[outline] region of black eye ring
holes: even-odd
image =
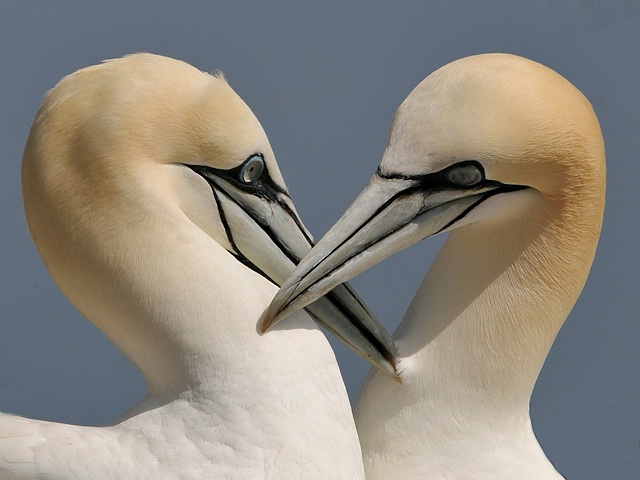
[[[238,179],[242,184],[251,185],[257,182],[261,177],[265,169],[265,163],[261,154],[254,154],[247,159],[241,168],[239,174]]]
[[[483,171],[476,165],[472,163],[469,163],[460,165],[453,168],[446,173],[447,180],[459,187],[469,187],[480,183],[484,178]]]

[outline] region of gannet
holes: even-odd
[[[260,336],[259,319],[281,282],[311,247],[311,238],[295,212],[269,142],[258,120],[222,77],[206,74],[183,62],[150,54],[136,54],[81,70],[63,79],[47,96],[33,123],[23,158],[24,203],[30,230],[44,261],[62,290],[86,317],[98,326],[137,366],[148,381],[148,396],[113,425],[101,428],[60,424],[0,414],[0,479],[104,480],[109,479],[364,479],[361,454],[347,394],[331,347],[308,314],[297,315],[291,326]],[[366,356],[374,356],[387,371],[392,347],[352,290],[342,289],[329,301],[317,304],[309,312]]]
[[[451,232],[394,335],[400,354],[401,385],[372,370],[366,379],[354,409],[368,479],[562,479],[545,455],[534,436],[529,414],[530,396],[539,373],[556,335],[584,287],[594,256],[602,224],[605,190],[605,152],[598,121],[588,100],[562,76],[539,64],[510,54],[486,54],[457,60],[432,73],[413,90],[396,112],[381,164],[367,188],[285,282],[264,318],[266,326],[386,257],[422,239],[441,232]]]

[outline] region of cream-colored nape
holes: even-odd
[[[346,391],[334,356],[325,337],[306,313],[298,314],[292,324],[261,336],[257,326],[277,287],[312,246],[311,238],[295,212],[265,133],[253,113],[221,76],[210,76],[182,62],[151,54],[136,54],[87,68],[66,77],[48,94],[35,119],[23,157],[23,185],[26,214],[34,240],[50,272],[75,306],[119,347],[143,373],[148,383],[148,396],[116,424],[100,428],[58,424],[0,414],[0,476],[4,479],[230,479],[363,478],[362,458]],[[392,344],[353,292],[345,287],[308,311],[361,353],[392,373]]]
[[[595,253],[602,222],[605,188],[605,151],[598,121],[588,101],[573,85],[552,70],[527,59],[501,53],[467,57],[442,67],[419,84],[398,109],[381,165],[368,186],[350,208],[294,271],[270,305],[265,322],[275,322],[384,258],[420,240],[443,231],[451,234],[426,276],[394,336],[402,358],[399,363],[403,385],[373,371],[368,375],[354,410],[368,479],[561,479],[544,454],[532,431],[528,403],[536,380],[553,341],[584,286]]]

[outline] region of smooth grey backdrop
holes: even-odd
[[[269,136],[296,205],[307,226],[319,238],[342,213],[370,178],[381,157],[392,115],[404,97],[426,74],[454,59],[476,53],[499,51],[524,55],[552,67],[578,86],[592,102],[602,124],[608,155],[608,186],[605,225],[595,264],[583,294],[557,340],[536,387],[532,403],[533,423],[542,445],[558,469],[569,479],[640,479],[640,273],[639,163],[640,139],[640,6],[636,0],[548,2],[319,2],[315,4],[298,2],[114,2],[99,6],[84,2],[3,2],[0,8],[0,262],[0,411],[59,421],[98,425],[112,420],[144,395],[143,378],[112,344],[71,306],[50,278],[29,236],[23,212],[20,187],[20,159],[31,122],[45,92],[63,76],[85,66],[133,52],[148,51],[182,59],[206,71],[220,69],[261,120]],[[430,239],[363,274],[353,282],[390,329],[394,329],[443,239]],[[351,395],[354,399],[368,366],[338,345],[337,354]]]

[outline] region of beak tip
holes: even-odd
[[[396,364],[395,359],[389,360],[383,364],[383,371],[390,377],[402,385],[402,380]]]
[[[289,311],[291,306],[291,288],[287,288],[286,282],[277,293],[266,310],[264,314],[262,326],[262,333],[263,333],[289,315]]]
[[[266,333],[266,332],[271,325],[272,322],[268,321],[266,320],[268,319],[264,319],[261,325],[259,333],[262,334]]]
[[[262,322],[262,333],[264,333],[271,328],[277,324],[290,314],[287,311],[287,305],[277,305],[273,303],[267,308],[264,314]]]
[[[263,318],[261,329],[261,333],[265,334],[267,330],[277,323],[277,314],[273,314],[276,312],[272,312],[268,308]]]

